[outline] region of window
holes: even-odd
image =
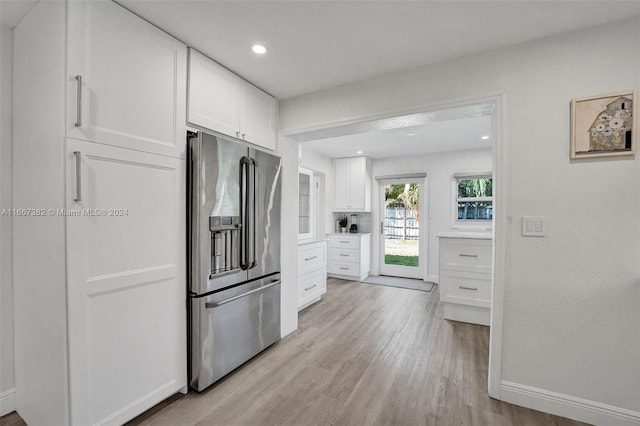
[[[454,197],[454,223],[459,225],[466,224],[479,224],[490,223],[493,218],[493,180],[491,174],[467,175],[454,175],[454,185],[453,189]]]

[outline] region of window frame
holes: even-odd
[[[494,207],[495,200],[495,196],[487,197],[470,197],[458,198],[458,186],[460,180],[481,179],[491,179],[493,183],[495,179],[492,172],[474,172],[472,173],[455,173],[451,179],[451,227],[455,229],[459,228],[472,229],[478,229],[490,231],[493,227],[494,218],[492,212],[492,219],[458,219],[458,204],[461,200],[464,202],[490,202]]]

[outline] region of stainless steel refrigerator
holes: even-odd
[[[275,342],[280,339],[280,217],[281,193],[280,188],[281,158],[252,148],[246,144],[213,134],[188,132],[188,192],[189,242],[188,246],[189,270],[188,282],[189,312],[189,366],[190,386],[197,391],[203,390]]]

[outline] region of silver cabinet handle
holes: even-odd
[[[305,288],[303,289],[306,291],[307,291],[316,287],[317,287],[317,284],[312,285],[311,287]]]
[[[338,269],[343,270],[349,270],[349,268],[347,267],[341,267]]]
[[[317,258],[319,256],[311,256],[313,257],[305,258],[305,262],[306,261],[312,260]]]
[[[349,257],[350,255],[348,254],[340,253],[339,256],[344,257]]]
[[[459,286],[460,289],[467,290],[477,291],[478,289],[476,286],[475,288],[473,287]]]
[[[276,285],[282,284],[280,279],[269,284],[236,296],[231,297],[218,302],[207,302],[204,307],[208,309],[213,308],[218,307],[233,301],[247,296],[267,289]]]
[[[77,119],[75,125],[77,127],[81,127],[82,125],[82,76],[80,75],[76,75],[75,78],[77,82]]]
[[[476,254],[464,254],[460,253],[459,256],[462,257],[467,257],[476,258],[479,256]]]
[[[346,241],[342,240],[338,242],[348,244],[349,242],[350,241]]]
[[[76,195],[74,201],[78,202],[82,201],[82,184],[81,186],[82,181],[81,176],[82,176],[81,161],[81,151],[74,151],[75,160],[76,186]]]

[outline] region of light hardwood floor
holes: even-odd
[[[581,423],[493,400],[487,396],[487,375],[489,328],[444,320],[437,287],[431,293],[330,279],[327,292],[322,301],[302,311],[299,317],[299,329],[205,392],[176,396],[132,421],[129,425],[371,425],[550,425],[567,426]]]

